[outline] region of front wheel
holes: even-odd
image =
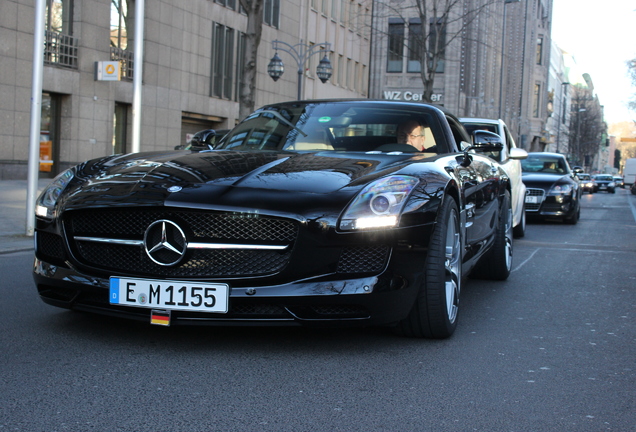
[[[513,246],[512,210],[510,200],[510,195],[507,190],[502,199],[497,228],[494,237],[494,242],[492,248],[481,261],[477,270],[477,276],[493,280],[506,280],[510,274],[512,266]]]
[[[576,210],[571,217],[568,217],[563,220],[568,224],[574,225],[577,224],[578,221],[580,217],[580,205],[578,205]]]
[[[432,338],[439,339],[450,337],[455,330],[457,323],[458,306],[462,280],[461,273],[462,257],[461,252],[461,237],[458,208],[455,202],[450,196],[443,203],[430,241],[428,254],[425,263],[424,278],[419,289],[418,294],[412,309],[407,317],[397,325],[397,329],[400,333],[410,337]]]
[[[520,223],[513,228],[513,237],[516,238],[522,238],[525,236],[526,222],[526,209],[525,202],[522,207],[522,212],[521,219]]]

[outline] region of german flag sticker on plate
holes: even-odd
[[[170,326],[171,310],[159,310],[153,309],[151,312],[151,324],[158,325],[166,326]]]

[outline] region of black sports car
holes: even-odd
[[[226,135],[213,151],[176,151],[115,155],[85,162],[59,175],[38,199],[34,277],[41,299],[55,306],[140,319],[156,324],[283,325],[389,325],[407,336],[439,338],[449,337],[455,329],[463,277],[473,270],[481,277],[503,280],[510,274],[512,251],[510,184],[497,162],[473,151],[501,151],[501,138],[486,131],[475,132],[474,143],[456,118],[433,106],[397,102],[337,100],[293,102],[270,105],[257,110]],[[425,139],[423,152],[397,140],[400,125],[409,119],[417,122]]]
[[[560,218],[567,223],[576,224],[580,216],[580,199],[582,192],[579,182],[569,165],[564,155],[556,153],[538,152],[531,152],[522,163],[522,178],[526,186],[526,211],[529,217]]]

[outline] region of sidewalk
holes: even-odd
[[[33,237],[26,235],[26,210],[27,180],[0,180],[0,254],[11,252],[29,250],[33,250]],[[40,191],[50,183],[52,179],[39,179],[38,184],[38,196]]]

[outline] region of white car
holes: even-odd
[[[526,224],[525,203],[526,187],[522,181],[522,173],[520,160],[525,158],[529,155],[525,150],[518,148],[504,121],[500,119],[470,118],[460,118],[461,122],[470,134],[475,130],[484,130],[496,133],[501,136],[504,142],[504,149],[500,152],[489,155],[499,162],[507,174],[510,179],[512,188],[511,193],[513,216],[513,234],[515,238],[520,238],[524,236]]]

